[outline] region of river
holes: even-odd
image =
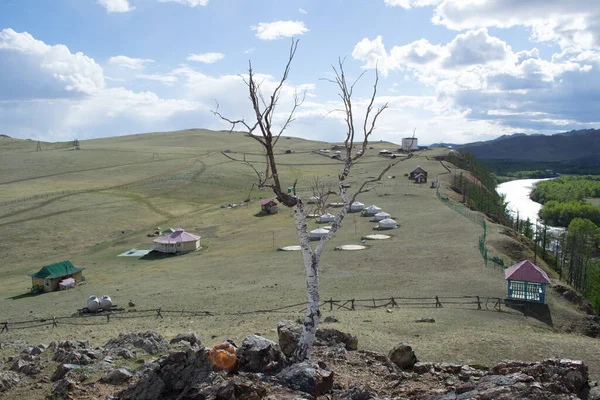
[[[538,182],[553,178],[549,178],[545,179],[524,179],[511,181],[500,184],[496,189],[499,194],[505,196],[505,200],[508,204],[507,209],[511,212],[512,216],[516,218],[518,211],[519,219],[524,220],[529,218],[532,223],[535,223],[538,218],[538,213],[542,206],[542,205],[530,199],[529,195],[537,183]]]

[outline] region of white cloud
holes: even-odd
[[[140,70],[145,68],[146,64],[154,63],[154,60],[148,59],[132,58],[122,55],[111,57],[108,61],[109,64],[117,66],[122,69]]]
[[[156,81],[169,85],[174,83],[178,81],[178,77],[171,75],[149,74],[139,74],[135,76],[135,77],[139,79],[143,79],[147,80]]]
[[[435,9],[432,21],[450,29],[459,30],[487,27],[509,28],[515,26],[524,26],[532,29],[532,39],[540,41],[555,41],[563,47],[575,46],[585,48],[600,47],[600,7],[597,0],[580,0],[574,1],[550,0],[443,0]]]
[[[11,29],[0,30],[0,59],[5,59],[0,65],[0,76],[9,77],[4,79],[0,78],[0,99],[12,96],[22,98],[49,98],[68,97],[77,94],[92,95],[102,90],[105,85],[103,70],[93,59],[81,53],[71,53],[67,47],[62,44],[51,46],[34,38],[27,32],[18,33]]]
[[[224,58],[225,56],[224,54],[215,52],[209,52],[211,53],[195,54],[191,54],[188,58],[187,56],[187,60],[192,61],[196,61],[211,64],[216,62]]]
[[[298,11],[299,12],[302,14],[308,14],[308,13],[305,9],[301,8],[299,8]]]
[[[205,6],[209,3],[209,0],[158,0],[159,2],[164,3],[169,2],[173,2],[185,5],[192,7]]]
[[[415,7],[420,7],[431,6],[439,4],[443,0],[383,0],[387,6],[399,6],[403,8],[408,9]]]
[[[451,67],[455,67],[478,64],[484,64],[489,62],[502,60],[506,58],[511,49],[506,43],[499,39],[488,35],[487,29],[484,28],[458,35],[447,47],[450,57],[446,60],[445,65]]]
[[[254,50],[255,52],[255,48],[251,48],[244,51],[245,54],[249,54],[253,52]]]
[[[98,4],[99,4],[106,8],[108,13],[120,13],[129,12],[135,10],[135,7],[131,6],[128,0],[98,0]]]
[[[251,29],[255,31],[257,37],[263,40],[273,40],[285,37],[290,37],[302,35],[310,31],[309,30],[302,21],[293,21],[290,20],[286,21],[277,21],[269,23],[261,22],[256,26],[252,26]]]

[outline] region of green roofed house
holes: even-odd
[[[36,274],[29,274],[32,278],[32,291],[37,292],[48,292],[73,287],[83,279],[82,272],[85,268],[77,268],[68,260],[44,266]]]

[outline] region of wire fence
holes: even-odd
[[[490,253],[486,244],[487,236],[487,223],[484,217],[471,211],[462,205],[453,202],[447,197],[441,195],[439,191],[440,185],[438,185],[436,193],[438,198],[445,204],[452,209],[471,220],[473,222],[482,226],[483,230],[482,234],[478,239],[478,246],[486,267],[490,266],[494,268],[504,269],[507,264],[504,259],[498,256],[494,256],[490,258]]]
[[[180,317],[186,318],[193,317],[237,316],[272,313],[301,313],[307,310],[307,301],[289,305],[245,311],[178,310],[161,308],[140,310],[125,310],[121,309],[109,311],[87,312],[80,310],[73,315],[44,317],[22,320],[0,322],[0,333],[18,330],[49,326],[56,327],[60,325],[77,326],[104,325],[116,320],[122,320],[144,318],[162,319],[166,316],[173,318]],[[441,297],[436,295],[427,297],[406,297],[398,296],[357,299],[336,300],[332,298],[322,301],[320,306],[323,311],[356,311],[360,309],[371,310],[383,308],[434,308],[438,309],[449,308],[459,308],[471,310],[503,312],[504,300],[499,297],[469,295],[463,296],[447,296]]]

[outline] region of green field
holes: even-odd
[[[255,179],[253,170],[226,158],[220,151],[229,150],[234,158],[247,151],[247,159],[260,163],[264,159],[255,141],[238,133],[194,130],[82,141],[80,151],[64,145],[42,143],[42,152],[36,152],[36,142],[3,140],[0,145],[0,224],[3,234],[0,250],[4,263],[0,264],[0,321],[69,315],[83,307],[89,295],[109,294],[118,305],[125,306],[132,299],[136,309],[207,310],[221,314],[257,310],[304,302],[306,296],[304,270],[299,252],[277,252],[279,246],[298,244],[290,209],[268,217],[256,217],[261,198],[273,198],[269,191],[252,190],[249,203],[244,203]],[[336,245],[360,243],[362,236],[373,232],[374,222],[351,213],[322,255],[320,276],[322,299],[364,299],[390,297],[449,297],[473,295],[503,297],[507,288],[500,270],[485,267],[477,245],[483,228],[441,202],[429,186],[411,184],[404,175],[418,164],[429,172],[429,178],[450,183],[452,175],[434,157],[446,150],[425,151],[391,169],[380,183],[358,199],[365,204],[376,204],[395,217],[400,226],[388,241],[370,241],[368,250],[356,252],[333,251]],[[359,335],[360,347],[384,352],[400,341],[409,341],[421,360],[464,362],[490,364],[506,359],[535,360],[555,356],[585,360],[594,379],[600,378],[600,349],[596,340],[564,333],[566,326],[578,315],[570,305],[549,292],[552,325],[511,310],[476,310],[476,306],[447,304],[444,308],[399,307],[348,311],[324,309],[324,316],[335,315],[341,322],[335,326]],[[165,315],[165,319],[147,318],[101,321],[95,326],[62,325],[10,331],[0,334],[0,341],[22,339],[35,344],[58,338],[82,338],[99,345],[124,330],[155,330],[168,337],[183,331],[195,330],[209,346],[227,337],[240,342],[246,335],[257,332],[274,339],[277,320],[302,317],[301,306],[284,312],[242,315],[193,316]],[[308,195],[313,175],[334,183],[342,163],[317,153],[319,149],[330,145],[295,138],[281,139],[278,149],[281,181],[290,186],[298,178],[298,192]],[[157,227],[180,227],[202,236],[202,250],[182,256],[150,260],[116,256],[132,248],[149,249],[152,245],[150,234]],[[71,290],[25,297],[32,282],[26,274],[36,272],[41,266],[66,259],[85,269],[86,284]],[[375,143],[369,154],[353,169],[352,190],[367,177],[376,176],[389,161],[376,155],[379,149],[392,147],[389,143]],[[519,243],[504,233],[504,227],[488,224],[489,246],[492,254],[515,260]],[[435,317],[435,324],[413,324],[420,317]],[[234,209],[220,208],[231,203],[244,204]],[[440,192],[451,197],[445,184]]]

